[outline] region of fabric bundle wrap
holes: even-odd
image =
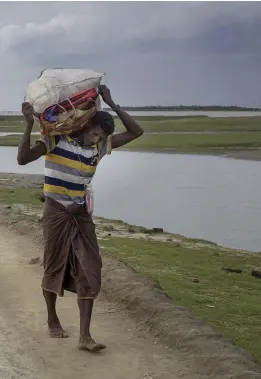
[[[35,120],[40,126],[42,135],[66,135],[79,130],[85,126],[94,116],[98,110],[101,110],[101,104],[99,96],[98,89],[104,74],[98,73],[88,69],[76,70],[78,69],[54,69],[43,71],[38,79],[29,84],[26,91],[25,101],[30,103],[33,106],[35,114]]]

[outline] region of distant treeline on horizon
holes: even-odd
[[[187,105],[171,106],[162,106],[149,105],[145,106],[121,106],[122,109],[128,111],[141,111],[145,112],[154,111],[160,112],[161,111],[261,111],[261,108],[235,106],[206,105],[191,105],[185,106]],[[22,115],[20,111],[0,111],[0,115],[4,115],[17,116]],[[109,111],[112,109],[105,107],[104,110]]]
[[[155,106],[151,105],[151,106],[147,105],[149,106],[124,106],[120,107],[124,110],[135,111],[187,111],[185,110],[192,111],[261,111],[261,108],[242,107],[238,106],[228,106],[210,105],[206,106],[202,105],[193,105],[187,106],[183,105],[175,106]],[[104,110],[108,110],[111,108],[104,108]]]

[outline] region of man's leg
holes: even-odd
[[[56,303],[57,295],[54,293],[44,290],[43,291],[43,295],[45,299],[47,307],[48,317],[48,325],[50,336],[53,338],[67,338],[68,334],[64,331],[61,325],[56,312]]]
[[[92,299],[84,299],[78,298],[78,303],[80,314],[80,337],[78,347],[81,350],[86,350],[92,352],[98,352],[106,348],[106,346],[105,345],[96,343],[92,338],[90,332],[90,326],[94,300]]]

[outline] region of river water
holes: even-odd
[[[261,217],[261,166],[260,162],[240,160],[208,156],[169,154],[161,154],[130,152],[113,152],[111,156],[105,157],[99,167],[93,182],[95,193],[95,215],[116,219],[120,219],[132,224],[141,225],[149,227],[162,227],[168,231],[191,237],[208,239],[228,247],[246,249],[253,251],[261,251],[261,235],[260,231]],[[44,163],[43,159],[25,166],[18,166],[16,162],[17,147],[0,147],[1,156],[0,167],[0,172],[6,172],[39,174],[43,173]]]

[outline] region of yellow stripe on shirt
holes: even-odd
[[[107,142],[108,146],[107,150],[107,154],[110,155],[112,151],[112,135],[109,135],[107,138]]]
[[[85,191],[83,191],[69,190],[63,187],[59,186],[44,184],[44,192],[53,193],[57,194],[66,195],[72,197],[84,197],[85,193]]]
[[[89,173],[95,173],[97,166],[90,166],[78,161],[76,161],[50,153],[51,154],[46,155],[46,160],[50,161],[51,162],[59,164],[75,169],[83,171]]]

